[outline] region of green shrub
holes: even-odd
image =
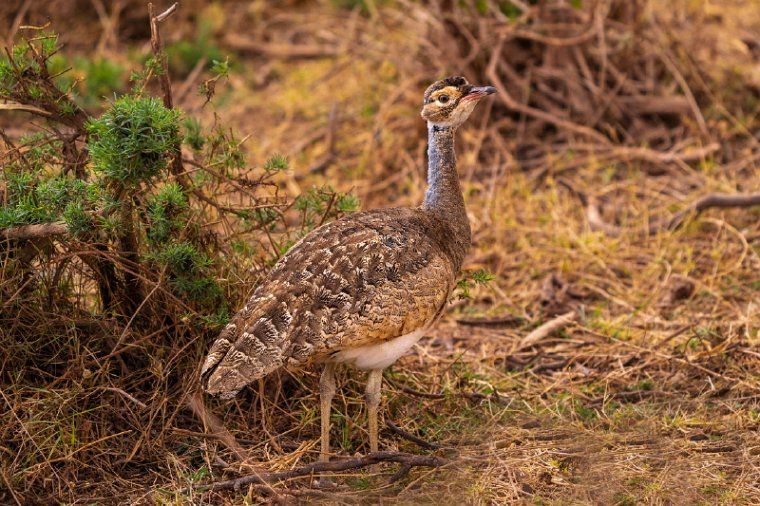
[[[93,229],[93,218],[87,211],[80,202],[70,202],[66,207],[63,213],[63,217],[70,233],[76,236],[80,236]]]
[[[174,154],[179,138],[179,113],[175,110],[168,110],[158,99],[151,97],[146,98],[127,95],[117,100],[101,118],[91,120],[87,126],[90,137],[88,145],[94,169],[105,177],[129,185],[133,185],[157,176],[163,171]]]

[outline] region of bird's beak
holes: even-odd
[[[465,100],[477,100],[483,97],[491,94],[496,93],[497,89],[492,86],[485,86],[481,87],[474,87],[462,98]]]

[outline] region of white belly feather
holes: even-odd
[[[424,329],[418,329],[418,330],[382,343],[343,350],[333,354],[328,360],[332,362],[345,363],[349,363],[362,370],[384,369],[393,363],[413,346],[424,335]]]

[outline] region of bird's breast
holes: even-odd
[[[406,353],[424,334],[424,329],[420,328],[412,332],[380,343],[340,350],[330,355],[325,361],[340,363],[347,363],[354,366],[359,369],[364,370],[384,369],[393,363],[400,357]]]

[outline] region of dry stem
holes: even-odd
[[[520,350],[533,345],[557,331],[565,327],[576,320],[578,316],[577,312],[574,310],[558,316],[546,322],[526,335],[519,343],[516,350]]]
[[[336,472],[367,467],[382,462],[396,462],[408,467],[439,467],[451,463],[447,460],[439,457],[426,455],[416,455],[400,452],[388,452],[371,453],[363,457],[312,463],[302,467],[280,472],[268,473],[258,473],[231,480],[217,482],[197,487],[201,489],[208,489],[213,491],[224,490],[238,490],[242,487],[251,484],[263,484],[303,477],[326,472]]]

